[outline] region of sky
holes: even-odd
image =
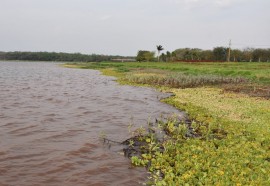
[[[0,0],[0,51],[35,51],[62,52],[92,54],[135,56],[139,50],[146,50],[155,51],[157,45],[162,45],[166,51],[172,51],[179,48],[191,48],[212,49],[218,46],[228,46],[230,39],[232,42],[232,48],[237,48],[242,49],[246,47],[263,48],[270,48],[270,0]]]

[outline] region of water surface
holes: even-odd
[[[54,63],[12,62],[0,62],[0,181],[0,185],[87,185],[137,185],[147,179],[146,169],[142,168],[131,168],[129,160],[121,154],[121,148],[109,148],[100,141],[100,134],[106,134],[107,138],[118,141],[122,141],[130,137],[128,127],[132,122],[134,127],[147,126],[147,122],[151,119],[172,113],[181,114],[174,108],[158,101],[166,95],[157,92],[152,89],[118,85],[112,77],[103,76],[96,70],[69,69]]]

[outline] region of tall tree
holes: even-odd
[[[168,50],[166,53],[166,62],[172,61],[171,60],[171,54]]]
[[[154,59],[155,52],[148,51],[144,50],[139,50],[141,51],[138,51],[137,55],[136,60],[140,62],[145,61],[153,61]]]
[[[214,59],[213,55],[213,51],[211,50],[203,50],[201,53],[201,59],[207,61],[213,61],[214,60],[213,57]]]
[[[155,59],[155,52],[152,52],[150,51],[146,53],[145,52],[144,56],[147,62],[148,61],[151,62],[149,61],[154,61]]]
[[[267,49],[255,49],[253,52],[253,57],[254,61],[261,62],[266,62],[268,60],[267,57]]]
[[[160,56],[160,60],[164,62],[166,61],[166,56],[163,52]]]
[[[190,50],[191,60],[201,60],[202,54],[202,49],[197,48],[193,48]]]
[[[172,52],[171,55],[171,60],[174,61],[175,61],[176,57],[176,53],[174,52]]]
[[[243,52],[241,50],[237,49],[232,49],[231,51],[231,55],[234,62],[241,61],[242,61]]]
[[[243,54],[244,60],[248,62],[252,62],[253,58],[253,56],[254,48],[247,47],[247,49],[246,47],[243,51]]]
[[[159,61],[159,55],[162,50],[164,50],[164,49],[161,45],[157,45],[158,57],[158,63]]]
[[[227,48],[223,47],[215,47],[213,50],[213,54],[214,60],[219,61],[225,61],[226,59],[226,54]]]

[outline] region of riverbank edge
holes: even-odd
[[[138,165],[146,165],[147,160],[151,160],[151,167],[149,169],[152,174],[152,180],[154,185],[183,184],[187,183],[194,184],[219,184],[224,185],[225,183],[236,184],[240,185],[245,184],[253,185],[270,183],[265,174],[269,169],[265,167],[269,164],[268,158],[270,157],[269,151],[265,152],[265,156],[259,158],[260,160],[265,159],[263,166],[258,165],[259,162],[255,163],[257,167],[261,168],[260,172],[256,175],[255,179],[251,179],[252,175],[252,169],[246,170],[247,173],[241,175],[242,167],[238,167],[240,170],[241,176],[235,176],[236,171],[231,171],[235,173],[230,176],[230,168],[226,168],[225,164],[213,170],[209,166],[208,175],[205,175],[205,170],[195,174],[194,170],[186,168],[176,174],[173,167],[180,166],[175,162],[173,166],[167,163],[178,154],[182,154],[185,157],[191,157],[198,156],[197,152],[192,154],[193,150],[188,147],[182,147],[174,148],[178,145],[177,143],[184,139],[186,143],[181,145],[190,145],[202,150],[210,150],[210,152],[204,158],[208,158],[212,151],[216,149],[216,146],[221,146],[220,139],[212,139],[212,142],[207,139],[196,139],[192,140],[183,138],[183,135],[180,140],[180,141],[172,140],[162,145],[167,149],[171,149],[173,151],[167,151],[166,158],[163,153],[145,154]],[[144,84],[133,83],[123,80],[124,73],[117,72],[113,69],[104,68],[106,69],[95,69],[101,71],[103,75],[114,76],[120,84],[139,86],[145,86],[154,88],[160,91],[165,91],[173,92],[176,96],[162,100],[162,101],[171,105],[178,109],[186,111],[192,120],[196,121],[194,125],[199,125],[206,130],[204,131],[198,131],[209,137],[213,137],[213,133],[217,133],[221,135],[222,138],[230,139],[229,142],[233,142],[233,146],[237,145],[237,143],[243,144],[242,140],[245,142],[249,142],[248,137],[256,137],[256,135],[243,135],[244,132],[250,132],[245,129],[245,122],[233,122],[227,119],[217,117],[203,107],[186,102],[184,103],[179,102],[180,97],[179,94],[179,89],[173,89],[165,87],[160,87]],[[258,142],[244,146],[244,148],[253,147],[253,150],[261,151],[262,149],[258,146],[258,149],[254,149],[254,146],[258,145]],[[259,140],[260,143],[266,143],[264,147],[269,145],[269,137],[265,140]],[[65,67],[80,68],[79,66],[69,64],[68,66],[64,65]],[[185,154],[184,152],[180,153],[180,149],[185,149],[190,154]],[[222,91],[222,90],[215,88],[209,91]],[[187,163],[185,161],[181,162],[184,167]],[[214,151],[212,155],[219,156],[222,154],[215,154]],[[239,150],[239,146],[231,152]],[[225,139],[225,147],[228,146]],[[245,179],[246,176],[250,176],[250,178]],[[198,166],[204,169],[205,163],[204,166]],[[241,137],[237,141],[236,137]],[[237,127],[229,128],[234,125]],[[249,157],[245,159],[250,159],[253,157]],[[194,141],[194,143],[190,143],[190,141]],[[196,161],[192,163],[196,165]],[[215,146],[212,150],[209,149]],[[238,158],[235,163],[239,160],[241,160]],[[250,152],[252,156],[254,154]],[[162,162],[165,164],[162,166]]]

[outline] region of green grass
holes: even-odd
[[[186,63],[142,62],[143,63],[135,62],[122,63],[120,62],[101,62],[99,63],[77,63],[75,67],[86,69],[96,69],[103,70],[108,68],[115,72],[120,73],[122,77],[120,81],[136,84],[156,86],[165,86],[173,88],[182,88],[213,85],[218,86],[227,91],[240,92],[253,96],[257,96],[261,97],[270,98],[270,63]]]
[[[102,62],[100,63],[88,63],[80,64],[82,68],[101,69],[110,67],[115,69],[120,72],[125,72],[132,71],[135,69],[158,69],[177,72],[184,72],[185,74],[196,75],[206,75],[206,74],[222,76],[231,76],[236,77],[240,76],[262,84],[270,84],[270,63],[169,63],[159,62],[161,63],[145,62],[140,63],[138,62],[120,63],[112,62]]]
[[[150,165],[148,168],[151,173],[151,184],[158,185],[270,185],[270,99],[270,63],[197,63],[193,64],[187,63],[104,63],[97,63],[77,64],[77,67],[99,69],[105,74],[116,76],[121,83],[136,85],[144,85],[156,87],[160,90],[173,92],[175,96],[162,101],[182,110],[186,111],[193,123],[192,127],[199,137],[191,138],[185,136],[185,125],[177,125],[172,121],[162,124],[163,129],[168,132],[168,136],[164,142],[159,142],[153,138],[146,137],[149,151],[141,156],[132,158],[132,164],[137,165]]]
[[[202,75],[203,74],[198,75],[184,74],[186,73],[178,72],[169,72],[157,73],[157,71],[153,72],[148,70],[143,70],[145,71],[140,71],[136,73],[128,73],[126,76],[126,80],[130,82],[142,84],[149,84],[159,86],[165,86],[173,88],[180,88],[195,87],[209,85],[230,84],[236,84],[244,82],[248,82],[249,80],[241,77],[237,77],[221,76],[208,74]]]

